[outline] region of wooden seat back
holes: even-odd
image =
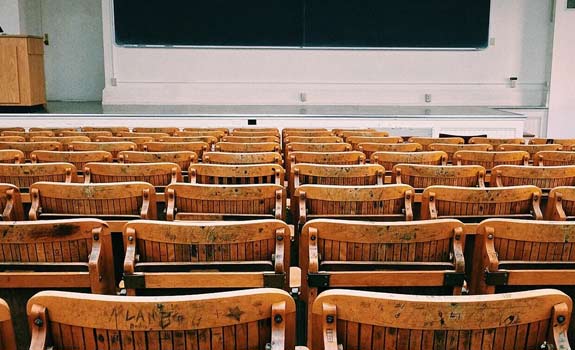
[[[132,132],[137,133],[161,133],[171,135],[173,135],[181,130],[177,127],[136,127],[132,129]]]
[[[496,150],[499,145],[506,144],[516,144],[518,145],[526,143],[524,142],[526,141],[522,138],[499,138],[479,137],[473,137],[469,140],[468,144],[488,144],[492,145],[494,150]]]
[[[563,221],[570,220],[575,220],[575,186],[561,186],[555,188],[550,191],[545,216],[546,220]]]
[[[137,150],[144,151],[144,144],[149,143],[155,140],[151,137],[147,137],[125,136],[112,136],[114,137],[107,136],[97,137],[96,142],[103,142],[107,143],[116,142],[129,142],[133,143],[137,145]],[[123,133],[118,133],[121,134]]]
[[[174,134],[175,137],[215,137],[218,142],[222,137],[223,137],[228,134],[228,132],[223,130],[216,130],[212,129],[198,130],[192,131],[194,130],[188,130],[187,128],[183,130],[185,131],[179,131]]]
[[[248,153],[271,152],[280,152],[280,145],[275,142],[244,143],[232,142],[218,142],[215,146],[215,151],[219,152],[238,153]]]
[[[332,133],[338,136],[343,135],[344,132],[368,132],[366,133],[373,132],[378,131],[372,128],[334,128],[336,129],[332,129]]]
[[[125,151],[133,151],[137,149],[138,145],[132,142],[73,142],[68,145],[68,151],[105,151],[111,154],[113,159],[117,159],[120,152]]]
[[[5,137],[12,136],[23,137],[28,143],[33,137],[42,136],[55,136],[53,132],[51,131],[34,131],[30,132],[20,131],[3,131],[0,135]]]
[[[274,164],[227,165],[216,164],[192,164],[189,169],[189,181],[193,184],[214,184],[229,185],[233,184],[237,185],[244,184],[275,184],[284,186],[285,175],[285,171],[280,165]]]
[[[25,131],[25,128],[23,127],[0,127],[0,134],[1,132],[10,131],[21,131],[21,132]]]
[[[30,187],[30,191],[32,203],[29,214],[30,220],[82,217],[92,217],[110,220],[130,220],[139,218],[146,219],[156,219],[157,215],[155,189],[151,184],[142,182],[133,182],[102,184],[71,184],[44,182],[37,182]]]
[[[172,183],[183,182],[182,172],[180,166],[174,163],[159,162],[155,163],[104,163],[90,162],[85,165],[84,172],[84,181],[86,184],[93,183],[130,182],[136,181],[149,183],[156,187],[164,187]]]
[[[46,131],[50,131],[54,133],[54,135],[56,135],[64,131],[73,131],[77,129],[74,127],[32,127],[28,129],[31,132]]]
[[[45,163],[64,162],[73,164],[79,171],[83,171],[85,164],[89,162],[113,162],[113,157],[111,153],[106,151],[33,151],[31,154],[31,159],[33,163]]]
[[[4,183],[0,183],[0,210],[2,217],[2,221],[19,221],[24,220],[24,211],[21,197],[20,192],[17,186],[10,184]]]
[[[319,128],[317,129],[299,129],[285,128],[287,129],[282,129],[282,138],[293,136],[315,137],[322,136],[334,136],[333,132],[326,129]]]
[[[229,130],[230,129],[221,127],[209,128],[208,128],[188,127],[182,129],[185,132],[200,132],[200,133],[213,131],[217,131],[223,133],[224,135],[228,135],[229,134]]]
[[[413,221],[412,205],[414,192],[412,187],[405,185],[358,186],[303,185],[295,189],[295,196],[298,206],[295,219],[301,227],[310,220],[318,218],[331,218],[384,221]]]
[[[112,132],[110,131],[62,131],[58,136],[68,137],[73,136],[84,136],[89,137],[91,141],[96,141],[97,137],[108,136],[113,136]],[[81,141],[72,141],[75,142],[83,142]],[[70,142],[66,144],[69,146]]]
[[[495,152],[481,151],[457,151],[454,155],[454,161],[459,165],[479,165],[485,168],[487,172],[490,172],[492,168],[498,165],[529,165],[529,161],[530,157],[528,152],[522,151],[509,151],[503,152],[499,151]]]
[[[399,136],[389,136],[385,137],[377,136],[349,136],[345,139],[347,143],[351,144],[354,150],[359,150],[358,144],[365,143],[375,143],[392,144],[403,143],[403,138]]]
[[[161,142],[176,143],[199,142],[203,142],[208,144],[208,149],[212,150],[210,148],[218,142],[218,138],[211,136],[170,136],[168,137],[163,137],[157,140],[157,141]]]
[[[410,137],[407,142],[412,143],[418,143],[422,145],[424,151],[428,151],[430,150],[429,146],[434,143],[451,144],[464,144],[465,140],[461,137],[447,137],[443,138],[429,137]]]
[[[197,162],[198,158],[195,152],[189,151],[159,152],[150,152],[128,151],[119,152],[118,161],[121,163],[170,163],[174,163],[178,165],[182,171],[187,171],[190,165]]]
[[[279,129],[275,128],[233,128],[230,134],[238,136],[263,135],[280,136],[280,134]]]
[[[54,151],[58,151],[62,150],[62,144],[58,142],[20,142],[16,143],[8,142],[0,142],[0,150],[21,150],[24,154],[24,160],[31,160],[31,152],[39,150]]]
[[[276,350],[294,350],[295,326],[295,303],[289,294],[277,289],[262,288],[250,290],[183,296],[144,297],[104,296],[52,291],[39,292],[27,304],[28,316],[34,325],[30,349],[46,349],[52,347],[56,349],[126,349],[153,350],[171,348],[209,349],[236,343],[235,350],[267,349]],[[100,317],[86,317],[89,313]]]
[[[533,138],[529,140],[529,144],[537,145],[548,144],[559,144],[563,145],[565,150],[571,150],[570,148],[575,145],[575,139],[555,139],[537,138]]]
[[[277,152],[267,152],[245,153],[216,152],[215,152],[206,152],[202,161],[207,164],[228,164],[232,165],[253,164],[274,164],[283,165],[283,160],[281,154]]]
[[[87,136],[55,136],[51,137],[47,136],[36,136],[31,138],[31,142],[58,142],[62,144],[62,149],[68,149],[68,145],[72,142],[91,142],[92,140]]]
[[[0,136],[0,142],[25,142],[26,140],[24,137],[20,136]]]
[[[129,222],[124,229],[124,244],[126,251],[124,262],[124,281],[129,295],[136,295],[139,290],[147,288],[151,293],[153,289],[224,289],[273,287],[288,290],[287,278],[289,269],[290,227],[280,220],[255,220],[239,222],[210,222],[210,223],[143,221]],[[164,235],[169,230],[169,236]]]
[[[541,151],[562,151],[564,146],[559,144],[530,145],[522,144],[502,144],[497,147],[497,151],[524,151],[529,153],[531,158],[533,158],[535,154]]]
[[[418,189],[423,189],[429,186],[438,185],[443,185],[463,187],[485,187],[485,169],[480,166],[442,166],[414,164],[396,164],[392,171],[392,183],[402,184],[406,184]]]
[[[410,152],[379,151],[371,153],[370,163],[375,164],[379,164],[385,167],[388,171],[392,170],[395,165],[400,164],[414,164],[437,165],[446,165],[447,161],[447,153],[440,151]]]
[[[489,217],[519,218],[541,220],[543,217],[540,206],[541,191],[538,187],[532,186],[503,187],[495,188],[479,188],[444,186],[430,186],[425,189],[422,196],[421,213],[421,219],[455,218],[469,222],[478,222]]]
[[[288,136],[283,139],[284,145],[291,143],[343,143],[343,138],[336,136]]]
[[[8,304],[4,300],[0,299],[0,348],[7,350],[17,350],[17,346],[15,338],[14,326],[12,321],[11,310]]]
[[[295,164],[305,163],[312,164],[341,165],[350,165],[365,164],[365,157],[363,153],[358,151],[342,152],[303,152],[297,151],[290,153],[289,158],[290,165],[289,167],[291,171]]]
[[[285,220],[286,192],[283,186],[272,184],[234,185],[212,185],[177,183],[168,186],[165,191],[167,207],[166,217],[168,221],[179,220],[217,220],[274,218],[280,220]]]
[[[169,137],[171,135],[167,133],[151,132],[122,132],[117,134],[120,137],[142,137],[151,138],[155,141],[165,137]]]
[[[72,163],[63,163],[37,164],[0,164],[0,183],[7,183],[15,185],[22,191],[27,191],[28,189],[33,183],[41,181],[55,182],[78,183],[77,169]]]
[[[344,130],[340,132],[339,131],[338,136],[343,138],[346,142],[351,143],[348,139],[352,137],[390,137],[389,132],[385,131],[374,131],[348,130]],[[398,142],[404,142],[402,141],[404,140],[400,141]]]
[[[493,151],[493,146],[486,144],[453,144],[433,143],[428,146],[430,151],[441,151],[445,152],[448,156],[448,162],[455,163],[454,154],[459,151]]]
[[[423,150],[423,146],[417,143],[360,143],[356,145],[356,149],[365,154],[366,158],[371,162],[372,156],[375,152],[419,152]]]
[[[558,290],[545,290],[477,296],[443,296],[433,297],[341,290],[333,290],[322,293],[313,304],[312,319],[313,328],[311,345],[313,349],[338,350],[338,345],[344,349],[374,350],[379,349],[446,349],[450,348],[483,350],[492,349],[511,349],[570,348],[566,337],[573,304],[568,296]]]
[[[229,136],[226,136],[222,137],[221,141],[223,142],[240,143],[266,143],[271,142],[278,143],[278,145],[280,141],[279,137],[275,136],[238,136],[233,135]]]
[[[131,130],[127,127],[90,127],[86,126],[81,128],[81,131],[87,132],[94,131],[107,131],[111,132],[116,137],[119,133],[128,132]]]
[[[143,150],[147,152],[176,152],[183,151],[194,152],[197,156],[199,160],[203,159],[203,153],[210,150],[210,145],[205,142],[148,142],[143,145]]]
[[[575,152],[557,151],[541,151],[536,153],[533,157],[533,166],[560,166],[575,165]]]
[[[13,149],[14,150],[8,149],[4,150],[0,150],[0,163],[15,164],[23,163],[25,159],[25,156],[23,152],[19,150]]]
[[[575,166],[558,166],[540,167],[528,166],[506,165],[501,165],[493,168],[491,176],[490,187],[497,187],[513,186],[526,185],[533,185],[543,189],[548,190],[560,186],[575,186]]]
[[[351,151],[352,149],[351,145],[347,143],[308,143],[292,142],[288,144],[287,143],[286,148],[287,152],[285,152],[286,157],[289,157],[289,153],[297,151],[310,152],[342,152]]]

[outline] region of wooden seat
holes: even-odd
[[[84,136],[89,137],[91,141],[96,141],[97,138],[104,136],[113,136],[112,132],[110,131],[62,131],[58,136],[68,137],[71,136]],[[76,142],[83,142],[81,141],[73,141]]]
[[[24,220],[24,211],[21,197],[19,189],[15,186],[11,184],[4,183],[0,183],[0,211],[2,214],[2,221],[19,221]]]
[[[54,133],[55,135],[61,132],[66,131],[74,131],[77,129],[73,127],[32,127],[28,129],[30,132],[45,131],[50,131]]]
[[[155,140],[151,137],[137,137],[123,136],[125,137],[115,136],[112,137],[108,136],[104,136],[97,138],[96,142],[102,142],[106,143],[117,142],[129,142],[133,143],[137,145],[137,150],[143,151],[144,149],[144,144],[149,143],[154,141]]]
[[[516,218],[542,220],[543,216],[540,207],[541,190],[534,186],[526,186],[491,188],[479,188],[444,186],[430,186],[425,189],[422,196],[421,213],[421,219],[455,218],[469,222],[478,222],[487,218]]]
[[[284,145],[291,143],[343,143],[343,138],[336,136],[288,136],[283,139]]]
[[[119,153],[123,151],[133,151],[137,149],[138,145],[132,142],[73,142],[68,145],[69,147],[68,151],[104,151],[109,152],[114,160],[118,158]]]
[[[332,133],[338,136],[342,135],[343,133],[347,131],[356,132],[373,132],[378,131],[372,128],[334,128],[336,129],[332,129]]]
[[[116,137],[119,133],[128,132],[131,130],[127,127],[90,127],[86,126],[81,128],[81,131],[87,132],[94,131],[107,131],[111,132]]]
[[[28,303],[28,314],[31,322],[40,325],[34,327],[30,349],[129,349],[147,350],[170,349],[202,349],[227,348],[232,344],[235,350],[269,349],[274,350],[294,350],[295,332],[295,303],[289,294],[281,290],[263,288],[251,290],[184,296],[142,297],[101,296],[49,291],[36,294]],[[91,313],[95,317],[85,317]]]
[[[298,151],[309,152],[342,152],[351,151],[352,149],[351,145],[347,143],[308,143],[292,142],[286,145],[287,152],[286,150],[285,154],[288,158],[290,152]]]
[[[25,158],[24,154],[22,151],[18,150],[13,150],[7,149],[9,150],[0,150],[0,163],[16,164],[23,163]]]
[[[76,183],[78,182],[77,171],[76,167],[70,163],[31,164],[27,163],[25,164],[0,164],[0,183],[8,183],[18,187],[21,192],[27,192],[29,187],[36,182],[42,181],[55,182]]]
[[[491,176],[490,187],[497,187],[513,186],[526,185],[533,185],[545,190],[549,190],[555,187],[562,186],[575,186],[575,166],[558,166],[540,167],[528,166],[506,165],[501,165],[493,168]]]
[[[292,167],[296,164],[302,163],[317,164],[346,165],[361,164],[365,164],[365,157],[363,153],[358,151],[342,152],[302,152],[298,151],[296,152],[291,152],[289,160],[291,164],[289,165]]]
[[[245,153],[214,152],[206,152],[202,161],[207,164],[228,164],[232,165],[251,164],[274,164],[283,165],[283,160],[281,154],[277,152],[267,152]]]
[[[328,289],[339,288],[365,289],[383,291],[399,291],[409,294],[420,293],[442,295],[460,294],[464,282],[465,268],[464,252],[465,236],[462,222],[455,220],[448,220],[382,223],[319,219],[308,222],[304,227],[301,236],[300,263],[303,279],[308,281],[303,285],[302,296],[307,306],[308,320],[312,318],[312,306],[319,293]],[[308,321],[308,335],[311,325]]]
[[[179,131],[174,134],[175,137],[205,137],[209,136],[211,137],[215,137],[218,141],[227,134],[227,132],[223,130],[218,130],[210,129],[191,131],[186,128],[184,131]]]
[[[571,150],[570,148],[575,145],[575,139],[555,139],[537,138],[533,138],[529,140],[529,144],[537,145],[548,144],[559,144],[563,145],[565,150]]]
[[[58,151],[62,150],[62,144],[58,142],[20,142],[16,143],[8,142],[0,142],[0,150],[19,150],[23,152],[24,156],[24,160],[30,160],[32,152],[39,150],[54,151]]]
[[[135,182],[100,184],[71,184],[44,182],[37,182],[30,187],[31,199],[32,203],[29,214],[29,220],[35,220],[82,217],[92,217],[107,220],[116,220],[123,221],[141,218],[155,220],[157,216],[155,189],[151,184],[142,182]]]
[[[441,166],[414,164],[396,164],[392,171],[392,183],[409,185],[413,187],[417,190],[422,190],[429,186],[438,185],[443,185],[463,187],[485,187],[485,169],[480,166]]]
[[[1,133],[0,134],[2,136],[14,136],[23,137],[28,143],[33,137],[42,136],[54,136],[54,133],[51,131],[34,131],[30,132],[20,131],[5,131]]]
[[[377,136],[349,136],[344,140],[348,143],[351,144],[354,150],[359,150],[358,145],[362,143],[375,143],[392,144],[403,143],[403,138],[399,136],[389,136],[385,137]]]
[[[114,163],[91,163],[86,164],[84,170],[84,181],[86,184],[93,183],[130,182],[136,181],[149,183],[158,188],[162,188],[172,183],[183,182],[182,172],[180,167],[174,163],[134,163],[130,164]]]
[[[447,153],[440,151],[414,152],[389,152],[391,151],[382,152],[378,151],[371,154],[370,163],[373,164],[379,164],[385,167],[388,171],[392,170],[395,165],[400,164],[414,164],[437,165],[446,165],[447,161]]]
[[[274,164],[227,165],[215,164],[192,164],[189,168],[189,181],[193,184],[215,184],[228,185],[233,184],[237,185],[244,184],[274,184],[284,186],[285,171],[280,165]]]
[[[0,299],[0,348],[7,350],[17,350],[15,335],[10,308],[5,301]]]
[[[211,150],[212,146],[218,142],[218,138],[211,136],[170,136],[168,137],[163,137],[157,140],[157,141],[161,142],[174,143],[200,142],[208,143],[208,149]]]
[[[278,143],[278,145],[280,141],[279,137],[275,136],[237,136],[234,135],[230,136],[226,136],[222,137],[221,141],[223,142],[240,143],[266,143],[271,142]]]
[[[31,142],[58,142],[62,144],[62,149],[68,149],[68,145],[72,142],[91,142],[90,138],[86,136],[56,136],[52,137],[46,136],[36,136],[31,138]]]
[[[533,157],[533,165],[538,166],[560,166],[575,165],[575,152],[555,151],[541,151],[536,153]]]
[[[412,205],[414,192],[412,187],[405,185],[359,186],[303,185],[295,189],[295,195],[298,205],[295,220],[301,228],[310,220],[318,218],[330,218],[379,221],[413,221]]]
[[[20,136],[0,136],[0,142],[26,142],[26,140],[24,137]]]
[[[167,186],[165,194],[167,206],[166,216],[168,221],[181,220],[237,220],[273,218],[280,220],[285,220],[286,192],[283,186],[271,184],[239,185],[211,185],[178,183]]]
[[[562,292],[555,290],[545,290],[478,296],[417,296],[345,290],[332,290],[320,294],[312,306],[312,349],[335,350],[339,348],[368,350],[385,349],[464,349],[468,350],[507,349],[570,349],[567,335],[572,309],[571,299]]]
[[[124,229],[124,244],[126,251],[124,262],[124,282],[129,295],[165,294],[167,289],[221,289],[225,290],[234,289],[271,287],[289,290],[288,282],[290,241],[290,227],[280,220],[254,220],[239,222],[209,222],[211,223],[142,221],[134,221],[127,224]],[[164,234],[169,231],[169,238]]]
[[[271,152],[280,152],[280,145],[275,142],[247,143],[227,142],[218,142],[215,146],[215,151],[219,152],[238,153],[248,153]]]
[[[112,154],[106,151],[33,151],[31,154],[31,159],[33,163],[45,163],[64,162],[73,164],[79,171],[83,171],[85,164],[89,162],[112,162],[113,158]]]
[[[506,144],[516,144],[518,145],[526,143],[524,142],[526,141],[522,138],[498,138],[478,137],[473,137],[469,140],[469,144],[490,144],[493,148],[495,151],[499,145]]]
[[[356,149],[365,154],[366,158],[371,161],[371,156],[376,152],[420,152],[423,148],[420,144],[416,143],[360,143],[356,145]]]
[[[194,152],[197,156],[199,160],[203,159],[203,154],[210,149],[210,145],[205,142],[148,142],[143,145],[143,150],[147,152],[176,152],[183,151]]]
[[[247,136],[254,135],[252,136],[263,135],[280,136],[280,131],[276,128],[235,128],[231,130],[231,135],[242,136]]]
[[[155,141],[156,141],[162,138],[171,136],[167,133],[147,132],[120,132],[122,133],[118,133],[118,137],[140,137],[151,138]]]
[[[287,129],[282,129],[282,138],[285,138],[291,136],[317,137],[318,136],[333,136],[333,133],[325,128],[309,129],[301,128],[303,129],[285,128]]]
[[[563,221],[570,220],[575,220],[575,187],[571,186],[561,186],[555,188],[550,191],[545,216],[546,220]]]
[[[228,135],[229,134],[229,130],[230,129],[221,127],[209,128],[188,127],[183,129],[184,132],[201,132],[199,133],[205,132],[216,131],[224,133],[224,135]]]
[[[351,137],[389,137],[389,132],[385,131],[365,130],[343,130],[337,134],[338,136],[343,138],[346,142],[351,143],[348,139]],[[404,140],[400,141],[398,142],[404,142],[402,141]]]
[[[492,168],[498,165],[529,165],[529,161],[530,157],[528,152],[522,151],[496,152],[480,151],[457,151],[454,155],[454,161],[459,165],[479,165],[484,167],[488,173]]]
[[[552,144],[536,145],[514,144],[502,144],[497,147],[497,151],[524,151],[529,153],[531,158],[533,158],[535,154],[541,151],[562,151],[564,146],[559,144]]]
[[[24,132],[25,130],[25,128],[21,127],[0,127],[0,133],[6,131],[19,131]]]
[[[190,165],[197,162],[198,158],[195,152],[187,151],[161,152],[150,152],[128,151],[124,151],[119,153],[118,159],[120,163],[156,163],[161,162],[174,163],[178,165],[182,171],[186,172]]]
[[[493,147],[488,144],[453,144],[433,143],[428,146],[430,151],[441,151],[445,152],[448,156],[448,163],[457,163],[454,159],[454,154],[459,151],[493,151]]]
[[[131,130],[135,133],[162,133],[170,135],[173,135],[181,130],[177,127],[136,127]]]
[[[429,146],[434,143],[451,144],[464,144],[465,140],[461,137],[447,137],[443,138],[425,137],[410,137],[408,140],[409,143],[418,143],[422,145],[424,151],[428,151],[430,150]]]

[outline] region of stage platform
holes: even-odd
[[[0,113],[0,127],[20,126],[25,128],[34,127],[126,126],[166,127],[170,126],[183,127],[273,127],[282,128],[289,127],[312,128],[355,128],[368,127],[387,130],[393,135],[412,135],[437,137],[441,133],[463,135],[471,135],[486,134],[490,137],[522,137],[526,116],[484,107],[366,106],[204,106],[200,105],[180,106],[127,105],[103,106],[97,102],[48,102],[46,110],[37,112],[19,111],[12,110],[7,113]]]

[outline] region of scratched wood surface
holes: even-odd
[[[118,154],[123,151],[135,151],[138,147],[136,143],[130,142],[122,142],[71,142],[68,146],[68,151],[104,151],[109,152],[114,160],[118,158]]]
[[[284,281],[284,289],[288,288],[287,279],[290,257],[290,227],[280,220],[254,220],[234,222],[210,222],[208,226],[203,222],[178,222],[134,221],[127,224],[124,229],[124,245],[126,249],[124,264],[124,273],[127,279],[131,276],[143,277],[145,281],[145,288],[223,288],[227,289],[265,287],[264,275],[275,274]],[[135,289],[128,292],[134,295]],[[233,263],[234,269],[229,270]]]
[[[228,217],[232,217],[246,219],[267,218],[285,219],[286,197],[286,192],[283,186],[272,184],[234,185],[212,185],[177,183],[166,186],[167,219],[171,221],[176,220],[222,220]]]
[[[542,220],[543,216],[540,207],[541,191],[538,187],[532,186],[501,187],[495,188],[479,188],[444,186],[430,186],[425,189],[422,196],[421,213],[421,219],[452,218],[477,222],[490,217],[513,217]]]
[[[275,136],[243,136],[229,135],[231,136],[226,136],[222,137],[221,141],[223,142],[242,143],[264,143],[271,142],[278,143],[278,145],[280,141],[279,137]]]
[[[16,164],[23,163],[25,158],[25,156],[23,152],[19,150],[14,150],[7,149],[5,150],[0,150],[0,163]]]
[[[464,144],[465,140],[460,137],[448,137],[444,138],[426,137],[410,137],[407,142],[412,143],[418,143],[422,145],[425,152],[430,150],[429,146],[434,143],[451,144]]]
[[[429,186],[436,185],[443,185],[463,187],[485,187],[484,178],[485,180],[485,169],[480,166],[449,166],[433,165],[411,164],[396,164],[392,171],[392,183],[402,184],[406,184],[418,189],[423,189]]]
[[[32,152],[38,150],[55,151],[59,151],[63,149],[61,142],[20,142],[16,143],[8,142],[0,142],[0,149],[15,150],[19,150],[23,152],[25,160],[30,160]]]
[[[119,133],[128,132],[131,130],[127,127],[123,127],[119,126],[113,127],[115,126],[109,127],[91,127],[87,126],[85,127],[81,127],[81,131],[107,131],[111,132],[116,137]]]
[[[69,144],[72,142],[89,142],[92,140],[86,136],[51,136],[53,137],[47,136],[35,136],[31,138],[31,142],[58,142],[62,144],[62,149],[67,149]]]
[[[561,151],[541,151],[536,153],[533,157],[533,166],[554,166],[575,165],[575,152]]]
[[[4,300],[0,299],[0,348],[7,350],[17,350],[16,344],[13,324],[11,316],[11,311],[9,306]]]
[[[0,183],[0,212],[2,212],[2,221],[15,221],[24,220],[24,211],[21,197],[20,192],[18,187],[11,184]]]
[[[555,187],[564,186],[575,186],[575,166],[529,166],[507,165],[501,165],[493,168],[491,176],[490,186],[495,187],[499,187],[525,185],[532,185],[540,188],[549,190]]]
[[[268,152],[280,152],[280,147],[279,143],[275,142],[265,142],[251,143],[229,142],[219,142],[215,144],[215,151],[219,152],[238,153],[245,153]]]
[[[274,164],[283,165],[283,160],[281,154],[277,152],[267,152],[245,153],[216,152],[215,152],[206,152],[203,159],[203,162],[209,164],[228,164],[232,165],[253,164]]]
[[[147,152],[170,152],[187,151],[196,153],[196,154],[200,160],[203,159],[203,153],[210,150],[210,144],[203,142],[146,142],[143,146],[143,150]]]
[[[495,150],[498,146],[504,144],[524,144],[525,142],[526,141],[522,138],[498,138],[478,137],[473,137],[469,140],[469,144],[488,144],[492,145]]]
[[[290,162],[289,168],[290,172],[296,164],[302,163],[317,164],[346,165],[361,164],[365,164],[365,157],[363,153],[358,151],[340,152],[306,152],[296,151],[290,153],[289,158],[285,160]]]
[[[43,131],[50,131],[54,133],[55,134],[57,134],[64,131],[73,131],[77,129],[73,127],[32,127],[28,129],[30,132]]]
[[[121,151],[118,156],[118,161],[121,163],[159,163],[157,162],[166,163],[176,163],[183,171],[187,171],[191,164],[196,163],[198,158],[196,153],[191,151],[154,152],[125,151]]]
[[[216,164],[194,164],[189,167],[189,182],[201,184],[234,184],[238,185],[245,184],[275,184],[283,186],[285,178],[285,171],[280,165],[274,164],[228,165]]]
[[[21,190],[27,190],[33,183],[41,181],[58,182],[78,182],[77,169],[73,164],[69,163],[31,164],[27,163],[25,164],[0,164],[0,183],[7,183],[15,185]]]
[[[79,171],[83,171],[85,164],[89,162],[113,162],[113,157],[111,153],[106,151],[33,151],[31,154],[32,163],[45,163],[64,162],[73,164]]]
[[[339,344],[345,349],[467,349],[540,349],[544,342],[558,349],[568,349],[567,332],[572,309],[572,303],[569,297],[563,293],[555,290],[540,290],[525,292],[479,296],[418,296],[339,290],[323,292],[313,304],[313,315],[312,348],[336,350]]]
[[[0,135],[5,136],[17,136],[22,137],[27,141],[31,141],[32,138],[38,136],[54,136],[54,132],[50,131],[37,131],[33,132],[15,131],[2,131]]]
[[[212,149],[211,148],[214,144],[218,142],[219,139],[213,136],[170,136],[166,137],[163,137],[157,140],[160,142],[169,142],[173,143],[190,142],[204,142],[208,144],[208,149]]]
[[[229,135],[229,129],[224,127],[205,128],[199,127],[187,127],[182,129],[184,130],[182,131],[189,132],[198,132],[203,133],[213,131],[217,131],[221,132],[225,135]]]
[[[570,148],[570,146],[574,146],[575,144],[575,139],[565,139],[567,138],[559,139],[555,139],[537,138],[533,138],[529,140],[529,144],[537,145],[548,144],[560,144],[567,147],[564,148]]]
[[[529,165],[529,161],[530,157],[528,152],[522,151],[457,151],[454,155],[454,161],[459,165],[479,165],[484,167],[489,173],[492,168],[498,165]]]
[[[546,220],[556,220],[558,221],[575,220],[575,187],[571,186],[562,186],[554,188],[550,191],[545,216]]]
[[[73,136],[85,136],[89,137],[91,141],[96,141],[97,137],[108,136],[114,136],[112,132],[110,131],[64,131],[58,134],[58,136],[66,136],[64,137]],[[78,142],[82,142],[80,141],[75,141]]]
[[[448,154],[448,163],[455,163],[454,158],[454,154],[458,151],[466,150],[471,151],[493,151],[493,146],[486,144],[453,144],[437,143],[433,143],[428,146],[430,151],[442,151]]]
[[[131,219],[139,218],[150,219],[156,219],[157,213],[155,198],[155,189],[151,184],[142,182],[135,182],[100,184],[73,184],[38,182],[29,187],[32,200],[32,204],[29,214],[30,220],[37,220],[63,216],[70,217],[126,218]]]
[[[85,165],[84,170],[84,182],[88,183],[134,182],[146,182],[156,187],[164,187],[170,184],[183,181],[181,168],[177,164],[168,162],[146,163],[94,163],[90,162]]]
[[[343,138],[336,136],[288,136],[283,139],[284,144],[295,143],[343,143]]]
[[[356,132],[373,132],[378,131],[372,128],[335,128],[331,131],[336,135],[342,135],[342,133],[347,131]]]
[[[372,155],[376,152],[419,152],[423,150],[423,146],[417,143],[359,143],[356,147],[357,150],[364,153],[367,159],[372,163]]]
[[[260,128],[258,127],[254,128],[242,127],[240,128],[233,128],[231,132],[231,134],[246,134],[247,137],[248,135],[247,134],[251,133],[255,135],[267,135],[280,136],[280,133],[278,128]]]
[[[214,137],[218,141],[223,137],[228,134],[227,129],[226,131],[222,130],[209,129],[201,130],[188,130],[187,128],[183,130],[185,131],[179,131],[174,134],[175,137]]]
[[[291,136],[305,136],[309,137],[320,136],[333,136],[334,134],[333,132],[328,130],[324,128],[311,129],[301,128],[283,128],[282,131],[282,139]]]
[[[20,136],[0,136],[0,142],[25,142],[26,140],[24,137]]]
[[[310,143],[293,142],[286,144],[286,151],[287,149],[286,158],[290,152],[298,151],[311,152],[342,152],[351,151],[352,149],[351,145],[347,143]]]
[[[170,136],[171,135],[167,133],[157,132],[122,132],[118,133],[119,138],[120,137],[148,137],[157,140],[161,139],[161,138]]]
[[[350,137],[360,136],[375,137],[389,137],[389,132],[385,131],[363,130],[342,130],[336,134],[339,135],[337,136],[344,138],[348,143],[347,139]]]
[[[24,132],[26,129],[22,127],[0,127],[0,134],[1,132],[10,131],[17,131]]]
[[[447,159],[447,153],[440,151],[410,152],[380,151],[376,151],[371,154],[370,163],[375,164],[379,164],[385,167],[390,172],[396,164],[416,164],[439,165],[446,165]]]
[[[131,142],[137,145],[137,150],[144,151],[144,144],[149,143],[155,140],[151,137],[147,137],[125,136],[112,136],[114,137],[107,136],[97,137],[96,142],[103,142],[107,143],[114,142]]]
[[[85,349],[224,349],[266,349],[266,344],[271,343],[271,350],[294,349],[295,327],[295,303],[288,293],[279,290],[262,288],[253,290],[205,294],[181,297],[131,297],[103,296],[61,292],[41,292],[34,296],[28,304],[28,313],[32,319],[45,319],[46,323],[34,329],[31,349],[43,349],[52,345],[56,349],[80,348]],[[95,317],[84,317],[90,313]]]
[[[542,151],[562,151],[564,148],[564,146],[559,144],[546,144],[542,145],[532,144],[502,144],[497,147],[497,151],[524,151],[529,153],[532,159],[536,153]]]
[[[399,136],[389,136],[385,137],[379,136],[349,136],[345,138],[345,142],[351,144],[354,150],[359,150],[358,145],[362,143],[377,143],[390,144],[403,143],[403,138]]]
[[[162,133],[170,135],[172,135],[181,130],[177,127],[135,127],[131,130],[135,133]]]

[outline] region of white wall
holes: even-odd
[[[299,100],[301,91],[307,93],[307,104],[423,105],[426,92],[432,94],[432,105],[538,106],[545,105],[547,98],[547,54],[549,49],[551,0],[492,0],[491,36],[496,44],[483,51],[395,51],[375,50],[369,51],[345,50],[262,50],[167,48],[124,48],[113,45],[112,0],[102,0],[106,70],[104,104],[305,104]],[[508,88],[509,76],[519,76],[518,88]],[[113,77],[118,86],[112,85]]]
[[[23,34],[30,35],[43,36],[42,30],[41,8],[41,1],[37,0],[19,0],[20,24],[20,32]]]
[[[575,10],[566,10],[566,4],[567,0],[557,0],[556,7],[553,56],[552,63],[551,86],[551,91],[549,103],[549,115],[548,136],[555,138],[575,138],[575,39],[574,35],[575,31]]]
[[[20,22],[19,5],[18,0],[0,0],[0,25],[6,34],[20,34]]]

